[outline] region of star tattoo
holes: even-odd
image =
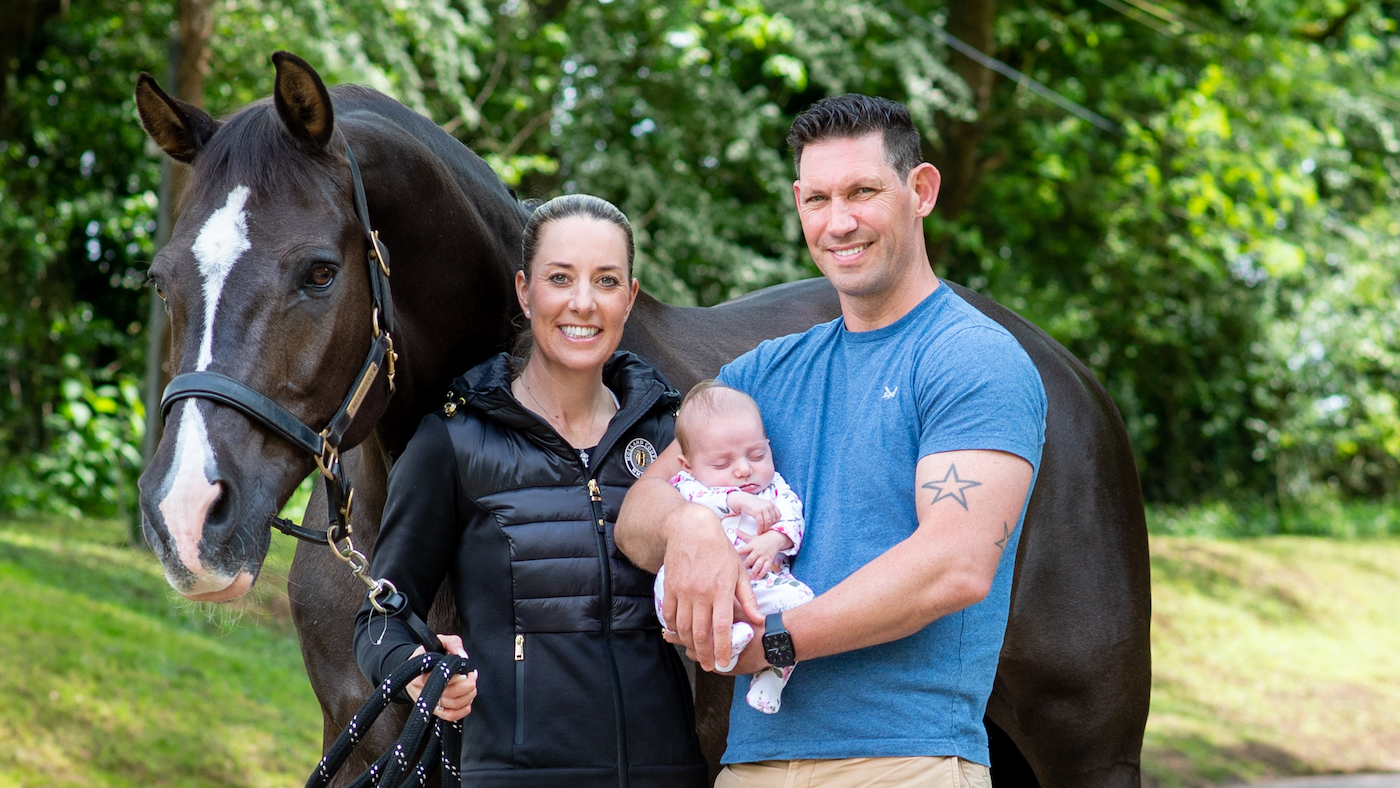
[[[935,490],[935,497],[932,502],[933,505],[946,498],[951,498],[966,510],[968,509],[965,492],[969,488],[981,485],[981,482],[962,479],[958,477],[955,465],[951,465],[947,473],[942,480],[931,481],[921,486],[925,489]]]
[[[1003,526],[1004,531],[1003,536],[1001,539],[995,541],[994,544],[1003,551],[1009,538],[1010,531],[1008,523],[1004,521]]]

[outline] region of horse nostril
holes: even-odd
[[[225,482],[218,480],[215,484],[219,490],[218,496],[208,509],[206,516],[206,523],[210,523],[221,522],[228,514],[230,507],[230,498],[229,489]]]

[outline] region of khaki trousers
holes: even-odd
[[[859,758],[826,760],[768,761],[727,765],[720,773],[714,788],[991,788],[990,776],[988,767],[952,756],[936,757]]]

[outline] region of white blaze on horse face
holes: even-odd
[[[234,578],[206,575],[199,553],[199,546],[207,514],[221,494],[221,487],[210,478],[215,466],[215,457],[203,416],[195,400],[185,400],[178,404],[181,409],[173,461],[165,481],[166,495],[158,506],[179,560],[194,577],[192,585],[172,582],[185,595],[216,591],[229,585]],[[215,319],[222,289],[230,271],[241,255],[249,249],[245,205],[250,191],[241,185],[231,191],[224,206],[214,211],[204,224],[192,247],[203,280],[204,312],[203,330],[196,370],[205,371],[212,362],[212,341]]]
[[[221,493],[220,487],[209,480],[207,470],[213,466],[214,456],[203,417],[194,401],[186,399],[178,404],[182,411],[177,433],[173,462],[166,479],[166,495],[158,506],[180,561],[197,579],[203,580],[204,569],[199,554],[199,544],[206,515]]]
[[[250,192],[248,187],[240,185],[231,191],[224,206],[211,214],[198,235],[192,249],[204,280],[203,291],[205,298],[204,327],[196,369],[200,371],[206,370],[212,361],[212,343],[214,323],[221,292],[229,272],[240,256],[250,248],[244,207]]]

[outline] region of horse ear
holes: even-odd
[[[317,72],[303,59],[284,51],[278,51],[271,56],[276,69],[274,100],[276,108],[287,129],[296,137],[307,141],[322,149],[329,143],[334,123],[332,104],[327,90]]]
[[[164,92],[148,73],[142,72],[137,79],[135,98],[141,123],[147,133],[167,155],[178,161],[190,163],[221,125],[204,111],[190,104],[172,98]]]

